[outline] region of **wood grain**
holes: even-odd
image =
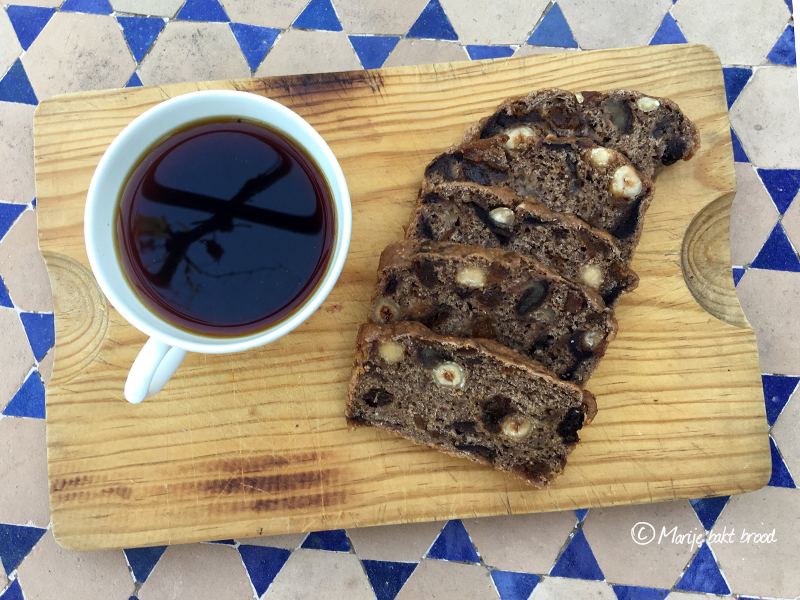
[[[542,511],[738,493],[762,487],[770,476],[770,456],[755,337],[742,315],[732,287],[727,231],[735,179],[723,80],[718,56],[705,46],[680,45],[536,56],[514,59],[80,93],[41,102],[34,120],[40,246],[47,253],[56,299],[57,346],[53,380],[47,392],[47,433],[52,522],[58,543],[73,549],[117,548],[472,516]],[[701,130],[702,148],[693,160],[670,167],[660,177],[633,267],[641,277],[640,288],[622,299],[617,311],[620,333],[588,386],[598,397],[599,413],[553,488],[544,492],[469,461],[450,457],[371,428],[349,431],[342,416],[357,327],[365,318],[379,254],[387,243],[400,238],[427,161],[460,138],[467,125],[487,114],[506,97],[550,85],[573,90],[631,88],[674,99]],[[320,310],[294,333],[264,348],[226,356],[190,355],[162,393],[136,407],[122,400],[125,374],[146,339],[100,299],[91,284],[82,231],[84,199],[95,166],[110,141],[133,118],[164,99],[198,89],[238,89],[268,96],[294,109],[316,127],[339,159],[351,190],[354,216],[351,248],[340,281]]]

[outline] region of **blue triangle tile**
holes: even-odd
[[[35,196],[34,198],[31,202],[31,207],[35,209],[37,204],[37,201]]]
[[[349,39],[364,69],[373,69],[380,68],[388,57],[399,41],[400,37],[390,36],[350,35]]]
[[[732,267],[732,274],[735,287],[739,285],[738,284],[741,279],[746,271],[745,268],[736,267]]]
[[[679,590],[724,595],[729,595],[731,592],[722,574],[708,545],[704,542],[686,571],[674,587]]]
[[[669,594],[670,590],[665,589],[651,588],[632,586],[614,585],[612,588],[618,600],[662,600]]]
[[[731,129],[731,133],[733,152],[735,162],[749,163],[750,161],[744,150],[738,137],[732,127]]]
[[[679,26],[671,14],[667,13],[652,39],[649,45],[678,44],[687,42],[687,41]]]
[[[792,0],[785,0],[791,14],[792,13],[793,15],[793,7]],[[672,0],[675,1],[677,0]]]
[[[236,544],[235,540],[231,539],[227,539],[223,540],[216,540],[207,542],[207,543],[214,544],[230,546],[235,546]]]
[[[729,110],[749,80],[752,75],[752,69],[735,67],[723,68],[723,72],[728,108]]]
[[[14,307],[13,302],[10,297],[1,275],[0,277],[0,307],[12,308]]]
[[[175,18],[181,20],[211,22],[227,22],[230,20],[218,0],[187,0]]]
[[[0,595],[0,600],[25,600],[18,579],[15,579]]]
[[[508,46],[494,46],[468,45],[466,47],[470,59],[474,60],[500,58],[510,57],[514,54],[514,49]]]
[[[367,560],[362,560],[363,566],[375,594],[377,600],[393,600],[397,595],[416,568],[418,563],[394,562],[389,561]]]
[[[773,63],[788,66],[796,66],[795,39],[795,34],[793,25],[788,25],[779,38],[767,56],[767,60]]]
[[[166,550],[167,546],[156,546],[158,547],[137,548],[123,550],[135,578],[136,582],[143,583],[145,582]]]
[[[550,572],[550,576],[585,579],[590,580],[604,581],[604,577],[581,528],[574,535],[572,539]]]
[[[38,101],[20,59],[17,59],[5,75],[0,80],[0,101],[37,105]]]
[[[306,537],[301,546],[302,548],[323,550],[335,552],[349,552],[351,548],[343,529],[330,531],[312,532]]]
[[[342,31],[342,26],[335,12],[335,10],[330,0],[311,0],[307,6],[295,20],[291,25],[296,28],[331,31]]]
[[[705,530],[710,531],[729,500],[730,496],[698,499],[689,501],[697,516],[703,525]]]
[[[472,544],[471,540],[463,524],[460,520],[449,520],[431,547],[426,556],[433,559],[461,562],[469,562],[478,563],[480,559]]]
[[[770,435],[770,447],[772,462],[772,471],[768,486],[795,489],[796,485],[784,462],[772,437]]]
[[[579,47],[574,38],[571,29],[557,3],[554,3],[527,41],[528,44],[542,46],[573,48]]]
[[[37,371],[32,371],[19,389],[6,406],[2,413],[6,416],[45,419],[45,390],[41,379]]]
[[[30,526],[13,525],[0,523],[0,559],[7,575],[12,573],[46,532],[46,529]]]
[[[25,209],[27,205],[7,203],[0,203],[0,240],[2,240],[5,235],[20,215]]]
[[[249,65],[251,70],[255,71],[258,67],[272,46],[281,30],[275,28],[263,27],[238,23],[230,23],[229,25],[238,44]]]
[[[35,358],[39,362],[55,342],[54,317],[53,313],[35,313],[21,312],[20,317],[25,330]]]
[[[780,223],[777,223],[775,227],[762,248],[750,266],[754,268],[793,272],[800,272],[800,260],[791,245]]]
[[[6,10],[10,21],[22,48],[27,51],[33,42],[55,13],[56,9],[42,7],[11,5]]]
[[[762,381],[765,399],[766,411],[768,423],[770,427],[774,424],[800,381],[800,377],[794,377],[770,375],[762,375]]]
[[[60,10],[66,12],[73,12],[103,15],[112,15],[113,9],[108,0],[65,0],[65,2],[61,5]]]
[[[491,571],[491,576],[501,600],[527,600],[540,581],[540,577],[534,574],[500,571]]]
[[[126,88],[141,87],[144,85],[136,72],[134,72],[128,82],[125,86]]]
[[[784,214],[790,205],[800,189],[800,170],[786,169],[757,169],[758,174],[770,195],[774,203],[780,214]]]
[[[458,40],[458,36],[452,26],[441,5],[438,0],[430,0],[410,29],[405,37],[410,38],[437,39],[456,41]]]
[[[256,597],[260,598],[265,592],[291,555],[290,551],[285,549],[251,545],[240,545],[238,550],[256,593]]]
[[[160,32],[166,24],[162,18],[133,16],[133,17],[118,16],[117,20],[122,28],[123,34],[134,57],[137,63],[142,60]]]
[[[575,509],[574,512],[576,516],[579,521],[583,521],[588,513],[590,509]]]

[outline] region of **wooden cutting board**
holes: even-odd
[[[81,93],[41,102],[35,116],[35,150],[40,244],[51,275],[56,311],[56,359],[46,398],[50,499],[55,537],[64,547],[83,550],[143,546],[460,517],[557,510],[738,493],[760,488],[768,481],[771,464],[756,341],[738,306],[731,277],[727,226],[735,182],[724,85],[718,56],[706,46],[680,45],[561,54],[342,73],[199,83]],[[597,396],[599,414],[570,458],[566,471],[548,491],[537,490],[490,468],[443,454],[371,428],[348,431],[343,413],[357,327],[365,318],[381,249],[400,238],[427,163],[506,97],[549,85],[573,90],[631,88],[674,99],[701,130],[702,148],[693,160],[668,168],[660,178],[634,264],[642,284],[618,306],[619,334],[588,386]],[[88,268],[82,229],[85,196],[95,166],[112,139],[135,117],[164,99],[199,89],[237,89],[267,96],[294,109],[316,127],[340,160],[353,197],[353,235],[349,256],[338,284],[320,310],[293,333],[267,347],[227,356],[190,355],[163,392],[135,407],[123,401],[123,382],[146,337],[124,322],[104,298]]]

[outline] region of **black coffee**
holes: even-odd
[[[116,233],[121,262],[131,284],[151,310],[174,324],[196,332],[224,336],[239,335],[264,329],[292,315],[315,289],[325,273],[333,251],[335,222],[330,188],[313,161],[290,140],[262,126],[237,119],[194,122],[152,148],[131,173],[120,200]]]

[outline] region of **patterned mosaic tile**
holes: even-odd
[[[186,598],[222,598],[233,600],[249,599],[253,597],[253,590],[240,554],[236,549],[222,545],[212,544],[189,544],[168,547],[136,595],[141,600],[174,600]]]
[[[52,531],[48,530],[17,569],[17,572],[26,600],[50,600],[53,596],[53,583],[58,582],[58,597],[63,600],[84,600],[88,598],[125,598],[133,591],[134,586],[122,551],[106,551],[89,553],[82,553],[65,550],[56,543]],[[46,578],[41,575],[47,573]]]
[[[786,567],[800,562],[800,509],[797,491],[783,488],[767,487],[758,491],[733,497],[715,526],[714,531],[733,531],[734,535],[711,545],[724,575],[733,593],[751,596],[764,596],[774,598],[794,598],[800,590],[800,570]],[[774,536],[770,536],[774,529]]]
[[[39,528],[46,528],[51,520],[47,493],[42,491],[48,490],[45,436],[45,422],[39,419],[0,417],[0,482],[0,523],[30,524]]]
[[[707,44],[716,50],[724,65],[757,65],[764,64],[768,53],[787,24],[790,14],[783,0],[762,0],[757,7],[748,0],[679,0],[671,11],[689,42]],[[736,34],[730,35],[733,30]]]
[[[490,518],[462,520],[472,540],[480,553],[483,563],[492,568],[516,572],[539,573],[548,573],[553,566],[576,524],[576,516],[570,511],[541,514],[504,516]]]
[[[290,534],[241,539],[237,541],[242,545],[250,545],[263,546],[293,550],[297,549],[307,536],[305,533],[297,533],[295,534]]]
[[[436,39],[454,41],[458,41],[458,36],[438,0],[430,0],[417,19],[406,34],[407,38]]]
[[[575,40],[573,33],[558,3],[554,3],[547,12],[527,40],[528,44],[537,46],[569,48],[577,48],[578,44]]]
[[[737,295],[745,315],[752,326],[758,332],[757,339],[761,369],[766,373],[784,375],[800,375],[800,367],[794,358],[800,350],[800,275],[752,268],[745,273],[737,287]],[[766,289],[774,290],[772,294],[760,293]]]
[[[165,546],[159,546],[155,547],[137,548],[124,550],[125,557],[131,570],[135,582],[142,583],[146,582],[156,565],[163,555],[167,547]]]
[[[374,600],[375,596],[371,585],[358,557],[352,554],[314,550],[300,549],[292,553],[263,596],[264,600],[275,600],[289,598],[319,598],[363,600]]]
[[[5,407],[16,393],[34,367],[36,363],[32,350],[17,312],[13,309],[0,307],[0,329],[3,333],[0,337],[0,356],[3,360],[3,377],[0,377],[0,406]]]
[[[767,60],[772,63],[789,66],[796,66],[795,35],[794,28],[792,25],[788,25],[779,38],[775,45],[767,56]]]
[[[461,520],[451,520],[445,526],[435,541],[426,555],[426,558],[449,561],[460,562],[469,562],[478,563],[480,559]]]
[[[55,9],[43,7],[23,6],[10,6],[6,9],[7,17],[13,28],[22,50],[28,50],[30,46],[55,13]],[[13,45],[14,36],[5,28],[4,17],[0,13],[0,29],[4,29],[0,38],[4,39],[0,44],[6,44]],[[6,66],[0,57],[0,70],[5,70]],[[20,52],[14,52],[14,59],[18,56]]]
[[[415,523],[414,524],[348,529],[347,534],[359,558],[379,561],[400,562],[418,562],[426,553],[438,537],[446,523],[439,522]]]
[[[48,274],[37,243],[36,211],[28,210],[22,213],[4,237],[0,237],[0,273],[11,298],[18,309],[30,312],[53,312],[53,303]],[[7,205],[15,208],[20,205]]]
[[[33,370],[28,375],[25,381],[6,406],[1,413],[5,416],[34,418],[37,419],[45,419],[46,414],[45,403],[45,390],[41,379],[37,371]]]
[[[484,45],[490,43],[496,45],[519,44],[523,43],[541,19],[548,4],[547,0],[511,0],[503,2],[485,2],[481,0],[441,0],[441,4],[456,32],[461,43],[473,45]]]
[[[665,15],[672,5],[671,0],[629,0],[620,6],[618,10],[609,10],[608,5],[600,2],[587,2],[583,0],[559,0],[559,5],[572,29],[575,39],[582,49],[590,49],[647,45],[662,22]]]
[[[756,257],[751,264],[751,268],[764,269],[776,271],[800,272],[800,260],[795,249],[792,245],[783,229],[782,225],[778,222],[775,226]]]
[[[554,577],[564,577],[600,581],[604,581],[605,577],[599,566],[592,550],[589,545],[582,529],[578,529],[573,535],[571,539],[551,570],[549,574]]]
[[[444,561],[423,559],[395,598],[399,600],[417,600],[421,598],[458,598],[462,600],[497,600],[498,595],[491,577],[486,569],[479,565],[449,563]]]
[[[389,55],[396,46],[400,38],[395,36],[355,35],[349,35],[348,37],[364,69],[373,69],[382,67]]]
[[[310,0],[278,0],[270,2],[265,2],[261,0],[220,0],[220,3],[231,21],[255,26],[287,29],[298,16]]]
[[[667,13],[661,23],[655,34],[650,42],[650,45],[687,43],[686,38],[675,20],[671,14]]]
[[[612,588],[618,600],[662,600],[670,593],[668,589],[651,588],[635,586],[630,586],[614,585]]]
[[[185,0],[109,0],[113,8],[117,13],[151,16],[170,17],[174,17],[181,6],[184,4]]]
[[[249,77],[251,71],[227,23],[172,21],[165,26],[137,71],[144,85],[153,85],[191,81]]]
[[[530,600],[561,600],[567,598],[590,598],[594,600],[618,600],[610,584],[599,581],[590,581],[582,579],[567,579],[556,577],[545,577],[535,588]]]
[[[772,429],[772,436],[776,446],[780,449],[781,457],[788,472],[794,475],[793,480],[800,479],[800,403],[797,399],[800,395],[795,392],[791,401],[786,407]]]
[[[407,0],[400,2],[393,0],[350,0],[334,2],[336,11],[344,30],[351,34],[393,35],[398,36],[406,34],[427,5],[429,0]]]
[[[745,87],[730,112],[731,122],[751,161],[760,168],[800,169],[800,122],[797,118],[798,94],[798,87],[796,70],[783,67],[765,67],[757,70],[750,81]]]
[[[15,33],[10,17],[4,11],[0,10],[0,73],[5,74],[21,53],[23,49],[20,44]]]
[[[756,257],[778,222],[779,214],[755,169],[750,164],[736,163],[735,168],[737,191],[731,211],[730,238],[732,265],[748,266]]]
[[[135,65],[119,25],[113,17],[103,15],[60,12],[53,17],[22,58],[22,63],[37,97],[40,101],[57,94],[78,91],[122,87],[134,71]]]
[[[490,574],[501,600],[525,600],[530,597],[531,593],[541,580],[539,576],[533,574],[503,571],[491,571]]]
[[[117,20],[121,27],[126,41],[137,63],[142,60],[160,32],[164,29],[165,22],[163,18],[153,17],[131,16],[118,16]]]
[[[717,497],[698,499],[689,501],[697,516],[706,531],[710,531],[721,513],[729,501],[730,496]]]
[[[763,386],[764,390],[767,419],[769,426],[773,426],[784,409],[789,399],[796,390],[800,381],[800,377],[789,377],[769,375],[762,375]],[[793,421],[790,417],[789,421]]]
[[[231,23],[230,27],[246,59],[251,70],[255,71],[270,49],[280,33],[280,29],[249,25],[238,23]]]
[[[297,29],[291,29],[279,37],[255,73],[256,76],[266,76],[323,72],[335,72],[361,69],[361,64],[345,32],[313,31],[305,31]]]
[[[280,571],[292,553],[285,549],[260,546],[240,545],[238,549],[246,569],[257,598],[261,597]]]
[[[771,487],[778,487],[792,489],[796,488],[795,482],[773,438],[770,435],[770,448],[772,463],[772,470],[770,479],[767,485]]]
[[[367,560],[362,560],[362,565],[378,600],[393,600],[405,584],[418,565],[418,563],[395,562]]]
[[[671,588],[697,548],[673,543],[671,535],[660,536],[676,528],[676,532],[702,534],[704,530],[687,501],[620,507],[593,508],[586,518],[582,529],[607,580],[618,584]]]
[[[455,62],[468,60],[469,56],[463,47],[455,43],[438,40],[422,40],[405,38],[400,40],[395,48],[384,63],[384,67],[404,66],[437,62]]]
[[[700,547],[692,561],[675,586],[679,590],[725,595],[730,593],[730,589],[718,566],[712,549],[704,542]]]
[[[2,89],[0,89],[0,164],[14,165],[14,169],[0,169],[0,219],[5,219],[4,215],[11,209],[2,207],[4,203],[28,204],[35,196],[33,153],[33,122],[34,106],[2,100]],[[16,64],[22,69],[21,61]]]

